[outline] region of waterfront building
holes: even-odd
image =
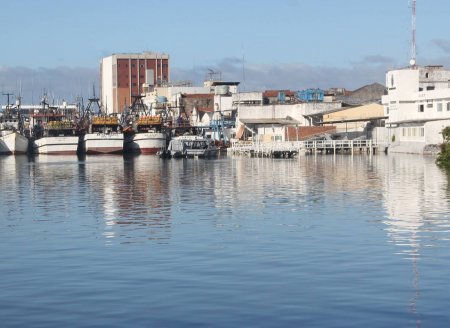
[[[375,103],[365,105],[345,107],[345,108],[323,114],[322,119],[322,124],[325,126],[332,126],[336,127],[336,133],[348,138],[348,139],[361,138],[371,139],[376,143],[385,140],[385,121],[387,118],[384,113],[384,108],[381,104]]]
[[[152,109],[153,115],[158,115],[163,108],[168,111],[175,121],[180,117],[190,121],[191,126],[203,126],[211,121],[213,113],[217,111],[226,118],[233,118],[235,117],[232,105],[232,95],[237,93],[239,82],[233,82],[206,80],[202,86],[193,86],[189,83],[173,83],[163,86],[157,86],[150,92],[144,93],[143,102],[147,107]],[[203,118],[205,114],[209,116],[209,119]]]
[[[101,79],[101,85],[100,89],[101,95],[101,104],[108,113],[122,113],[125,107],[130,106],[133,102],[133,96],[140,95],[144,93],[152,91],[157,86],[161,86],[170,82],[169,55],[162,53],[148,52],[144,52],[139,54],[116,54],[103,58],[100,65]]]
[[[335,127],[321,127],[322,114],[342,108],[342,102],[338,101],[325,102],[323,101],[317,101],[303,102],[294,97],[288,104],[285,97],[283,102],[265,104],[264,97],[264,92],[250,92],[248,93],[240,93],[233,95],[233,104],[237,109],[237,124],[236,139],[251,139],[265,142],[280,141],[288,141],[306,136],[305,131],[310,130],[310,135],[320,134],[330,130],[335,130]]]
[[[387,95],[383,96],[382,101],[387,118],[386,122],[387,132],[387,140],[390,152],[417,153],[432,153],[440,150],[438,146],[443,141],[441,133],[442,129],[450,125],[450,71],[442,66],[419,66],[413,65],[406,68],[388,71],[386,77]]]

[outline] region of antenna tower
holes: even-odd
[[[416,65],[416,0],[412,0],[412,35],[411,54],[410,65],[413,67],[417,66]]]

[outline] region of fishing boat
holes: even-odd
[[[124,130],[124,151],[145,154],[155,154],[166,147],[166,135],[162,130],[162,118],[159,116],[141,116],[136,119],[136,123]]]
[[[163,127],[163,120],[161,115],[150,115],[151,110],[148,111],[146,106],[142,103],[142,96],[138,95],[139,96],[133,96],[135,99],[132,105],[125,114],[124,143],[124,151],[128,152],[144,154],[155,154],[162,149],[165,149],[167,145],[167,137]]]
[[[41,102],[42,107],[29,116],[33,127],[32,133],[33,139],[33,150],[34,154],[63,155],[73,155],[77,154],[79,141],[78,128],[76,121],[75,113],[65,110],[65,102],[62,108],[57,106],[49,106],[49,105],[45,96]]]
[[[21,154],[27,153],[29,140],[22,134],[23,128],[23,121],[20,112],[20,97],[15,107],[9,105],[9,93],[8,95],[8,104],[4,112],[0,113],[0,155]]]
[[[181,136],[173,138],[170,142],[168,147],[166,151],[160,153],[160,157],[179,158],[213,158],[217,156],[218,150],[213,140],[205,138],[201,136],[195,136],[190,135],[186,136]]]
[[[123,152],[124,139],[122,131],[122,125],[121,125],[118,117],[113,115],[101,115],[97,116],[92,116],[88,132],[83,136],[82,147],[85,150],[86,154],[119,154]]]

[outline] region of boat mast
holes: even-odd
[[[10,93],[2,93],[2,95],[7,96],[7,102],[6,111],[8,112],[10,108],[10,100],[11,96],[14,96],[14,94]]]

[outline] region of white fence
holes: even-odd
[[[358,150],[373,153],[380,147],[371,140],[316,140],[314,141],[302,141],[280,142],[239,141],[233,142],[230,149],[233,154],[242,154],[244,155],[269,157],[275,154],[289,154],[298,153],[301,151],[308,151],[313,153],[322,152],[343,152],[348,151],[352,153]]]

